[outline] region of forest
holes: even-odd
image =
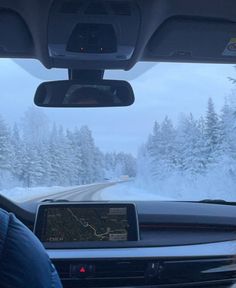
[[[37,109],[31,107],[25,112],[24,116],[20,122],[11,127],[4,119],[0,118],[0,188],[4,189],[16,186],[20,187],[53,186],[70,186],[87,184],[107,180],[117,179],[122,175],[127,175],[133,178],[136,174],[136,159],[130,154],[121,152],[107,153],[103,153],[96,145],[91,130],[86,126],[78,127],[72,130],[64,129],[61,125],[59,128],[56,124],[50,125],[48,120],[45,114]]]
[[[178,198],[194,197],[194,193],[198,194],[196,198],[204,195],[207,197],[221,197],[225,194],[236,197],[235,187],[236,181],[236,108],[233,95],[227,99],[219,114],[215,110],[213,100],[209,98],[206,109],[206,114],[196,120],[191,113],[187,115],[184,114],[180,115],[178,123],[174,125],[171,119],[167,115],[161,123],[154,122],[153,129],[145,143],[139,150],[137,162],[138,169],[137,174],[137,180],[140,186],[148,188],[149,190],[158,191],[167,196]]]
[[[121,175],[127,175],[133,180],[131,184],[135,187],[142,188],[146,191],[173,199],[197,199],[207,197],[221,198],[227,195],[228,199],[236,198],[235,188],[236,180],[236,104],[233,93],[226,101],[220,111],[216,112],[214,101],[210,98],[206,103],[205,114],[197,119],[191,113],[180,115],[178,123],[173,123],[171,118],[167,116],[160,122],[155,121],[148,137],[140,147],[137,155],[121,152],[106,153],[98,147],[90,129],[86,126],[77,127],[69,129],[50,123],[42,111],[31,107],[25,113],[20,122],[11,127],[4,119],[0,118],[0,188],[5,189],[15,187],[28,187],[73,186],[120,179]]]

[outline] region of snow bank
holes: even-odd
[[[226,201],[236,201],[235,177],[231,177],[222,169],[214,169],[206,175],[197,175],[196,177],[192,176],[174,175],[163,180],[151,181],[144,181],[144,179],[138,178],[132,181],[107,188],[100,192],[93,200],[145,200],[160,200],[197,201],[205,199],[222,199]]]
[[[17,187],[10,189],[5,189],[0,191],[0,194],[15,202],[23,202],[39,197],[49,196],[52,194],[62,192],[76,188],[75,186],[68,187],[54,186],[52,187],[39,187],[27,188]]]
[[[131,201],[136,200],[147,200],[145,201],[152,200],[172,200],[171,198],[155,193],[150,192],[148,189],[142,188],[137,185],[138,184],[133,181],[129,181],[131,182],[121,183],[107,188],[103,190],[99,193],[94,196],[92,200],[112,200],[119,201],[127,200]]]
[[[153,194],[157,197],[171,198],[175,200],[193,201],[197,201],[205,199],[222,199],[228,201],[236,201],[235,178],[236,177],[228,175],[228,172],[223,169],[213,169],[205,175],[198,175],[194,176],[186,175],[185,176],[176,174],[169,177],[163,180],[150,181],[146,181],[143,179],[136,179],[133,185],[147,191],[149,195]]]

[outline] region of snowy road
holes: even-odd
[[[14,194],[14,190],[4,191],[3,195],[15,201],[27,206],[31,203],[35,203],[36,204],[42,201],[49,199],[56,200],[79,201],[124,201],[153,200],[166,201],[174,199],[165,195],[161,195],[157,193],[152,193],[147,189],[142,188],[137,185],[134,181],[113,181],[115,182],[95,183],[97,184],[84,185],[76,187],[56,187],[52,189],[52,187],[44,187],[44,189],[40,188],[40,187],[29,190],[16,189]],[[12,198],[8,197],[12,194]]]
[[[146,200],[164,200],[162,201],[169,200],[173,200],[173,198],[167,197],[160,195],[151,193],[146,190],[139,188],[135,186],[134,181],[120,181],[116,182],[101,183],[82,186],[63,192],[52,194],[47,197],[40,197],[36,199],[33,199],[33,201],[41,201],[47,199],[59,200],[76,201],[121,201]]]
[[[64,193],[60,193],[55,195],[54,196],[50,195],[50,198],[54,200],[63,199],[70,201],[88,201],[93,200],[96,194],[106,188],[116,185],[116,183],[112,182],[114,183],[104,183],[94,184],[86,186],[78,187],[80,188],[73,189]]]
[[[58,192],[51,194],[40,196],[34,197],[32,194],[32,197],[26,201],[24,201],[24,203],[35,202],[39,202],[43,201],[47,199],[59,200],[76,201],[88,201],[93,199],[94,195],[100,191],[106,188],[116,185],[116,182],[109,182],[107,183],[100,183],[88,185],[83,185],[72,189],[68,189],[64,191]]]

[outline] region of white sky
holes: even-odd
[[[134,89],[136,100],[133,106],[121,108],[66,109],[48,108],[37,108],[44,110],[50,120],[69,128],[86,124],[92,129],[96,144],[104,151],[124,151],[136,154],[137,149],[146,139],[151,130],[155,120],[160,121],[167,115],[176,122],[181,113],[188,113],[192,112],[194,116],[198,117],[204,115],[208,98],[211,96],[215,103],[216,110],[219,111],[224,103],[224,98],[229,95],[233,86],[226,77],[236,77],[236,71],[232,65],[182,64],[159,63],[154,65],[153,63],[140,63],[129,72],[121,71],[112,71],[106,73],[106,78],[123,79],[133,79],[131,83]],[[48,71],[42,67],[38,62],[31,60],[24,61],[34,75],[39,75],[41,79],[34,77],[23,69],[17,64],[11,60],[3,59],[0,62],[1,67],[0,74],[0,85],[1,89],[0,106],[0,113],[11,125],[15,122],[19,122],[23,114],[27,107],[33,105],[33,99],[34,93],[37,87],[43,80],[48,79],[54,80],[66,78],[66,72],[57,70]],[[138,77],[137,78],[137,74],[142,74]]]

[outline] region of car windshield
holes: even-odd
[[[46,80],[67,79],[67,71],[54,69],[47,71],[41,64],[34,60],[15,60],[5,59],[0,61],[1,65],[0,146],[0,194],[16,202],[25,202],[33,199],[48,198],[75,200],[181,200],[223,199],[227,201],[236,201],[236,94],[235,87],[236,71],[233,65],[167,63],[139,63],[131,71],[107,71],[104,79],[121,79],[130,81],[135,93],[135,103],[129,107],[103,108],[37,108],[32,102],[37,85]]]

